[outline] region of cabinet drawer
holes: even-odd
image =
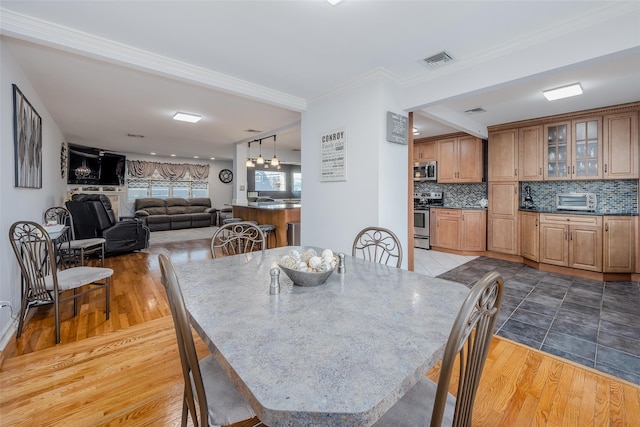
[[[460,218],[462,213],[461,209],[448,209],[444,208],[446,209],[439,209],[437,210],[437,214],[439,218],[445,217],[454,218]]]
[[[582,215],[558,214],[552,214],[540,213],[540,223],[564,224],[575,225],[579,225],[602,226],[602,216]]]

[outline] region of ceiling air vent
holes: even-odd
[[[424,63],[431,69],[435,69],[445,64],[454,60],[454,59],[450,54],[445,51],[441,51],[443,52],[438,53],[427,58],[423,59]]]
[[[263,131],[254,129],[248,128],[250,129],[245,129],[244,132],[251,133],[260,133]]]
[[[465,111],[466,114],[476,114],[486,112],[486,111],[484,108],[480,107],[475,107],[477,108],[470,109]]]

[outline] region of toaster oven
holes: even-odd
[[[595,194],[591,193],[561,193],[556,195],[556,210],[581,211],[595,211],[597,204],[597,198]]]

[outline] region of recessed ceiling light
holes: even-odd
[[[176,157],[176,154],[172,154],[169,156],[173,157]]]
[[[334,5],[335,5],[341,2],[343,0],[326,0],[329,4]]]
[[[416,136],[420,134],[417,128],[413,127],[413,135]]]
[[[173,119],[176,120],[188,122],[193,123],[195,123],[201,120],[201,116],[193,114],[181,112],[178,112],[173,115]]]
[[[155,152],[151,152],[150,155],[156,155],[156,153]]]
[[[195,156],[192,158],[197,159],[199,158],[199,156]]]
[[[215,157],[210,157],[210,160],[215,160]]]
[[[584,92],[583,91],[579,83],[573,84],[557,88],[543,91],[543,94],[547,100],[551,101],[564,98],[580,95]]]

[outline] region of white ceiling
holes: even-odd
[[[423,137],[519,120],[640,100],[640,2],[556,1],[344,1],[335,7],[322,0],[290,1],[167,1],[123,2],[79,1],[1,1],[0,33],[68,142],[122,152],[224,159],[233,158],[233,144],[277,133],[277,156],[290,161],[299,160],[300,116],[310,101],[378,72],[389,77],[408,94],[414,88],[433,88],[434,96],[408,98],[407,111],[416,111],[416,126]],[[586,94],[550,104],[541,95],[541,90],[580,81]],[[436,70],[431,70],[420,60],[446,49],[456,60]],[[179,123],[169,119],[176,110],[201,114],[204,120],[196,124]],[[480,106],[488,112],[466,117],[463,111]],[[263,153],[270,158],[274,140],[263,141]],[[508,75],[512,76],[485,86],[491,76]],[[501,60],[520,57],[508,67]],[[145,138],[130,138],[127,134],[140,134]],[[261,130],[260,134],[248,133],[248,129]],[[606,40],[599,35],[608,28]],[[439,96],[445,86],[449,94]]]

